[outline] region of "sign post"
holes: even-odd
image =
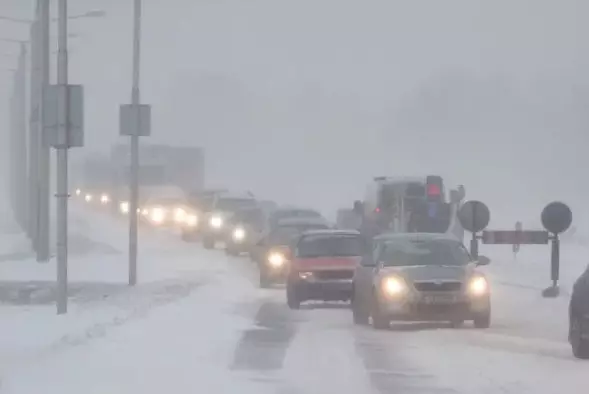
[[[551,263],[551,276],[552,284],[549,288],[544,289],[542,295],[547,298],[553,298],[559,296],[559,289],[558,284],[560,267],[559,254],[560,245],[559,234],[567,230],[572,223],[572,212],[568,206],[561,202],[552,202],[545,207],[541,215],[541,220],[543,225],[552,235],[550,238],[552,242]]]
[[[515,242],[513,244],[512,248],[514,256],[514,260],[518,259],[517,258],[517,255],[520,249],[521,243],[521,233],[523,229],[522,223],[518,220],[515,224],[516,238]]]
[[[479,201],[474,200],[472,201],[468,201],[463,204],[458,213],[458,218],[463,228],[472,233],[472,237],[470,243],[470,252],[473,259],[478,259],[478,239],[480,238],[477,233],[485,229],[488,225],[490,221],[490,212],[487,206],[483,203]]]

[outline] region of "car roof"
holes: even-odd
[[[385,233],[379,235],[374,238],[375,241],[396,241],[394,240],[403,241],[426,241],[443,240],[452,241],[460,243],[458,239],[452,235],[444,233]]]
[[[329,225],[328,221],[321,217],[291,217],[287,218],[281,219],[277,221],[277,227],[284,226],[303,224],[322,224]]]
[[[303,233],[302,232],[302,236],[313,235],[333,235],[335,236],[340,235],[349,236],[355,236],[353,235],[359,236],[360,232],[353,230],[331,229],[318,229],[314,230],[308,230]]]

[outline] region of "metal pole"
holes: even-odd
[[[58,109],[58,132],[60,137],[57,149],[57,267],[58,294],[57,303],[57,314],[67,314],[67,295],[68,291],[67,276],[67,226],[68,204],[67,175],[69,123],[68,104],[68,92],[67,88],[68,80],[67,30],[67,0],[59,0],[58,6],[59,10],[58,23],[58,48],[57,83],[59,88]]]
[[[134,0],[133,47],[133,65],[132,96],[131,98],[132,104],[136,109],[136,115],[138,118],[134,124],[138,127],[133,133],[131,137],[131,162],[130,168],[131,172],[130,181],[130,203],[129,216],[130,220],[129,237],[129,285],[134,286],[137,282],[137,251],[138,247],[137,216],[139,193],[138,179],[139,163],[139,113],[138,106],[140,103],[140,55],[141,33],[141,8],[142,4],[141,0]]]
[[[50,149],[48,144],[44,142],[42,121],[44,108],[43,103],[43,93],[50,84],[50,43],[49,39],[50,35],[50,0],[40,0],[40,26],[39,43],[40,65],[41,69],[40,78],[40,108],[41,120],[38,125],[39,129],[39,143],[38,176],[39,187],[38,206],[38,220],[37,261],[44,262],[49,261],[50,255],[49,241],[50,209]]]
[[[38,203],[38,129],[38,125],[40,121],[40,90],[39,86],[40,82],[39,49],[39,24],[40,4],[38,0],[35,22],[31,25],[30,42],[31,46],[30,87],[30,116],[28,146],[28,179],[27,202],[28,208],[27,225],[27,232],[32,244],[34,250],[37,251],[37,229],[38,217],[37,213]]]
[[[14,194],[16,197],[16,214],[18,223],[24,230],[26,225],[24,215],[26,208],[25,204],[26,192],[26,134],[27,130],[26,91],[26,68],[27,48],[25,43],[22,43],[19,57],[18,88],[18,127],[13,148],[16,151],[14,163],[16,167],[14,174],[16,177],[14,187],[15,187]]]

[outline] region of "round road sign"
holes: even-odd
[[[486,228],[490,220],[490,212],[487,206],[483,203],[479,201],[474,200],[472,201],[468,201],[463,204],[458,213],[458,218],[463,228],[473,233],[479,232]]]
[[[541,215],[541,221],[546,230],[555,234],[562,233],[568,229],[572,222],[572,212],[568,206],[561,202],[552,202],[545,207]]]

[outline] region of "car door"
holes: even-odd
[[[380,246],[379,241],[367,241],[368,244],[364,254],[355,270],[353,284],[354,282],[354,296],[359,304],[367,305],[371,298],[372,292],[372,283]]]

